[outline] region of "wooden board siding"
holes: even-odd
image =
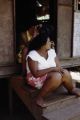
[[[0,0],[0,64],[13,63],[14,61],[13,48],[14,50],[13,45],[13,24],[12,9],[12,4],[11,0]]]
[[[61,64],[64,68],[68,68],[80,66],[80,57],[75,57],[73,58],[68,58],[62,59],[60,60]],[[75,70],[76,70],[76,69],[75,68]]]
[[[10,71],[12,74],[12,70],[10,65],[13,65],[14,63],[14,42],[13,35],[14,37],[13,30],[13,1],[11,0],[0,0],[0,75],[6,74],[10,74]],[[8,67],[9,65],[9,69],[8,71]],[[5,67],[2,67],[3,66]]]
[[[58,0],[58,4],[68,5],[72,5],[72,0]]]
[[[58,3],[58,15],[56,16],[58,16],[57,20],[58,18],[57,22],[58,20],[57,25],[57,34],[58,32],[57,37],[57,48],[58,54],[60,58],[64,58],[71,57],[71,43],[72,29],[72,6],[71,1],[73,0],[70,0],[70,3],[69,0],[68,1],[64,0],[59,0]]]

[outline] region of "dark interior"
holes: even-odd
[[[54,43],[57,44],[57,39],[56,41],[57,37],[57,1],[55,0],[45,0],[47,1],[43,0],[19,0],[21,1],[17,0],[15,2],[15,7],[16,23],[16,51],[18,52],[19,47],[20,43],[20,32],[23,31],[27,30],[30,26],[34,24],[34,22],[37,22],[37,24],[41,24],[39,23],[44,24],[51,25],[53,28],[52,37],[51,35],[52,39],[56,42]],[[47,19],[37,20],[37,15],[43,15],[44,17],[44,14],[48,14],[49,15],[49,19]],[[44,8],[46,8],[46,10],[44,11],[41,10]],[[42,6],[39,5],[41,4]]]
[[[55,0],[45,0],[47,1],[43,0],[19,0],[21,1],[16,0],[15,6],[16,4],[15,8],[16,16],[16,31],[18,32],[28,28],[31,24],[33,24],[36,20],[39,22],[45,22],[45,20],[43,21],[43,20],[38,21],[36,16],[37,16],[37,12],[41,12],[43,11],[39,11],[39,9],[43,9],[37,4],[37,1],[41,4],[43,5],[41,6],[47,8],[48,6],[48,11],[46,8],[46,13],[47,11],[50,16],[50,19],[47,20],[48,23],[53,25],[54,29],[56,29],[55,25],[56,26],[57,15],[56,17],[57,13],[56,15],[57,9],[57,1]],[[42,14],[44,13],[40,13]]]

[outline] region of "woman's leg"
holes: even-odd
[[[62,79],[64,87],[66,87],[66,89],[67,89],[69,93],[74,94],[78,96],[80,96],[80,91],[79,91],[76,89],[75,88],[73,84],[72,79],[70,73],[66,70],[64,68],[63,75]]]
[[[63,75],[62,79],[64,87],[66,87],[66,88],[69,92],[72,91],[73,87],[72,79],[70,74],[69,73],[65,68],[63,71]]]
[[[61,78],[62,80],[62,78],[61,74],[56,72],[51,72],[53,73],[50,73],[48,77],[47,78],[47,79],[44,83],[43,87],[42,87],[38,96],[36,100],[37,104],[41,106],[42,104],[43,106],[43,96],[44,98],[47,94],[48,93],[57,89],[62,83]]]

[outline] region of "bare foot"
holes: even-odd
[[[75,95],[78,97],[80,97],[80,89],[78,88],[74,88],[70,94]]]
[[[42,107],[45,107],[46,105],[44,102],[43,98],[37,98],[36,100],[36,104]]]

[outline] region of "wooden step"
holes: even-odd
[[[54,110],[51,112],[44,113],[43,116],[48,120],[80,120],[80,98],[76,98],[76,102],[74,99],[75,102],[72,103],[68,105],[62,107],[61,108],[62,104],[59,104],[58,108]]]
[[[38,90],[32,88],[32,87],[25,85],[24,86],[23,78],[20,76],[16,76],[12,78],[10,82],[11,87],[16,93],[25,105],[30,111],[36,120],[42,120],[42,119],[46,120],[46,119],[50,120],[54,120],[56,119],[52,119],[52,115],[54,112],[54,114],[58,113],[59,115],[59,111],[65,109],[63,108],[67,108],[67,106],[75,105],[75,103],[79,103],[80,101],[80,99],[76,98],[75,96],[69,95],[67,93],[66,89],[63,87],[62,86],[57,89],[56,91],[49,94],[45,97],[44,101],[44,105],[42,107],[37,105],[36,105],[35,101],[36,95],[37,95],[39,91],[36,91]],[[51,116],[49,119],[48,117],[51,115]],[[60,118],[59,120],[61,120]]]
[[[53,98],[55,99],[51,99],[50,101],[45,102],[45,108],[44,106],[45,110],[44,108],[43,113],[48,113],[58,109],[59,108],[63,108],[69,105],[73,104],[78,100],[74,97],[76,96],[63,95],[59,95],[59,96]]]

